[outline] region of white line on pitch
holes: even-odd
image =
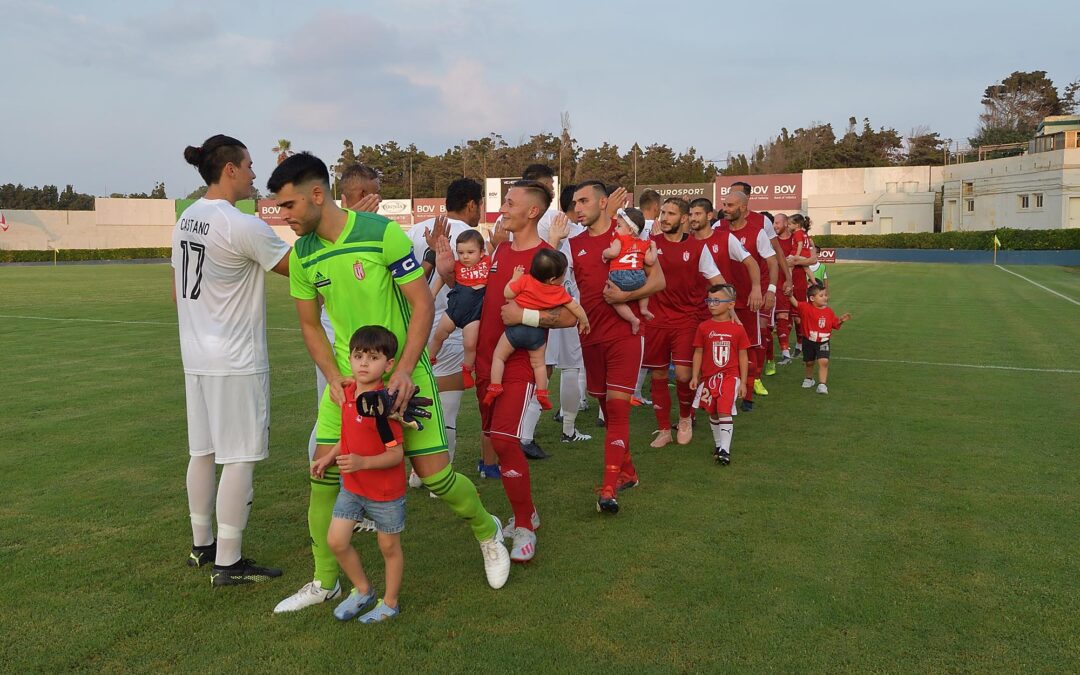
[[[172,322],[138,321],[93,319],[89,318],[66,318],[20,315],[0,315],[0,318],[64,322],[79,322],[130,325],[147,325],[176,327],[179,324]],[[298,332],[300,328],[267,327],[267,330]]]
[[[1009,366],[931,362],[919,361],[863,358],[844,356],[832,357],[832,360],[847,360],[865,362],[902,364],[911,365],[923,365],[945,367],[1016,371],[1050,373],[1080,374],[1080,370],[1072,369],[1052,369]]]
[[[1072,298],[1047,287],[1032,280],[1024,276],[1005,268],[1000,265],[994,265],[998,268],[1022,279],[1046,291],[1062,298],[1076,305],[1080,306],[1080,302]]]

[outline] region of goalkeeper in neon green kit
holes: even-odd
[[[411,242],[395,222],[374,214],[339,209],[331,198],[327,166],[315,156],[303,152],[287,159],[275,169],[267,183],[286,221],[299,237],[290,256],[290,288],[297,307],[304,341],[311,356],[329,383],[318,410],[316,459],[325,455],[339,439],[343,385],[350,373],[347,340],[336,340],[332,347],[320,325],[320,295],[336,335],[351,336],[360,325],[383,325],[399,339],[396,365],[386,384],[387,399],[364,401],[358,408],[405,414],[415,393],[431,398],[431,419],[418,429],[406,428],[404,436],[405,453],[426,487],[469,524],[482,549],[487,579],[492,588],[502,588],[508,576],[510,563],[498,519],[487,513],[471,480],[451,468],[434,377],[425,347],[434,314],[433,300],[422,269],[413,256]],[[312,477],[308,517],[315,567],[314,580],[277,605],[275,612],[293,611],[334,599],[340,593],[338,565],[325,540],[339,488],[337,467],[331,466],[323,478]]]

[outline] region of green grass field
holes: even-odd
[[[272,616],[272,606],[312,578],[306,521],[306,443],[315,413],[314,371],[302,344],[285,280],[273,277],[268,285],[273,398],[271,456],[256,472],[255,503],[245,538],[245,555],[285,568],[284,578],[260,585],[213,590],[207,572],[184,566],[191,537],[183,482],[187,461],[182,374],[167,267],[159,265],[0,268],[0,362],[4,376],[0,420],[0,628],[0,670],[13,672],[73,670],[238,672],[787,671],[988,672],[1077,671],[1080,667],[1080,472],[1080,367],[1069,356],[1080,340],[1080,307],[993,267],[844,264],[832,270],[832,306],[855,316],[836,337],[827,398],[800,388],[801,364],[781,367],[754,413],[737,418],[732,466],[715,466],[707,427],[700,424],[692,446],[646,447],[655,423],[646,409],[633,412],[632,443],[643,484],[623,497],[617,517],[601,517],[593,509],[603,450],[598,440],[569,447],[557,442],[559,427],[545,415],[537,439],[554,457],[532,464],[535,497],[543,520],[535,562],[514,568],[506,588],[493,592],[484,581],[479,550],[467,527],[422,491],[410,491],[401,617],[385,625],[338,624],[326,605],[288,616]],[[479,447],[475,401],[467,397],[459,423],[458,467],[472,476]],[[1080,269],[1014,268],[1037,282],[1080,301]],[[505,519],[511,513],[499,483],[477,481],[486,505]],[[383,569],[373,537],[355,539],[375,583]],[[594,435],[595,404],[578,425]]]

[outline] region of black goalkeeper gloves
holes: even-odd
[[[433,399],[419,396],[419,388],[410,398],[403,414],[389,414],[393,409],[397,399],[396,393],[392,394],[385,389],[381,389],[362,393],[358,395],[356,401],[359,414],[366,417],[396,419],[403,425],[418,430],[423,430],[421,419],[431,419],[432,413],[425,409],[433,404]]]

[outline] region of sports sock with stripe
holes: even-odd
[[[626,454],[629,448],[629,417],[630,401],[621,399],[610,399],[606,401],[607,423],[605,437],[603,487],[614,490],[624,463]]]
[[[208,546],[214,542],[212,525],[216,488],[215,464],[214,455],[190,456],[186,479],[187,493],[194,546]]]
[[[676,392],[679,404],[679,414],[680,418],[689,418],[691,415],[694,392],[690,387],[688,382],[676,381]]]
[[[733,434],[733,421],[731,416],[719,418],[715,421],[710,419],[710,425],[714,439],[715,447],[726,452],[730,452],[731,442]]]
[[[453,470],[452,466],[448,465],[433,475],[421,478],[424,486],[446,503],[455,514],[469,523],[474,535],[478,541],[489,539],[496,534],[495,522],[485,509],[474,484],[463,475]]]
[[[443,412],[444,425],[447,441],[447,447],[451,463],[453,462],[455,456],[456,444],[456,424],[463,394],[461,390],[439,391],[440,402]]]
[[[338,580],[339,570],[337,560],[327,544],[327,536],[333,513],[333,508],[340,490],[340,471],[337,466],[332,465],[326,469],[323,479],[310,476],[310,490],[308,516],[309,533],[315,569],[313,578],[320,583],[323,589],[333,589]]]
[[[660,379],[656,378],[651,378],[651,392],[653,404],[653,408],[657,423],[657,429],[662,431],[670,429],[671,423],[670,419],[671,401],[671,396],[668,381],[665,377]],[[611,401],[607,401],[610,408]]]
[[[253,498],[253,480],[254,462],[238,462],[223,465],[217,499],[218,540],[215,564],[219,566],[229,566],[240,560],[243,532],[246,526]]]
[[[576,423],[576,418],[579,412],[581,395],[579,369],[575,368],[561,369],[560,376],[560,406],[563,419],[563,434],[570,436],[574,434]]]
[[[516,526],[531,529],[531,515],[535,509],[532,498],[530,473],[528,463],[520,444],[513,439],[504,436],[492,435],[492,444],[499,458],[502,484],[514,513]]]

